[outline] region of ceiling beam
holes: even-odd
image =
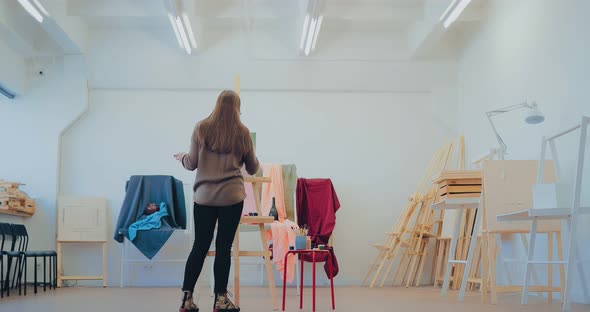
[[[4,41],[7,45],[22,56],[27,57],[32,57],[35,53],[34,38],[17,24],[19,15],[15,14],[15,3],[17,2],[12,3],[8,1],[0,1],[0,40]]]
[[[0,59],[0,77],[0,85],[9,91],[18,95],[24,93],[28,85],[28,69],[27,62],[24,58],[11,48],[4,42],[0,40],[0,55],[3,55]]]
[[[299,13],[294,11],[294,5],[286,4],[277,5],[272,2],[243,0],[239,1],[214,1],[184,1],[188,16],[242,19],[244,14],[244,5],[247,5],[249,18],[254,19],[284,18],[289,13],[296,17]],[[91,17],[166,17],[166,12],[161,1],[145,0],[138,5],[139,1],[119,0],[70,0],[69,11],[70,16]],[[391,3],[346,3],[330,2],[326,7],[324,14],[326,18],[334,18],[350,20],[409,21],[422,16],[422,7],[418,5],[397,7]]]
[[[72,16],[68,14],[69,9],[68,7],[70,3],[74,3],[77,1],[57,0],[39,0],[49,13],[51,18],[47,18],[39,25],[47,32],[48,36],[62,48],[65,54],[83,54],[86,50],[87,25],[80,16]]]
[[[396,7],[391,4],[387,5],[375,4],[337,4],[329,3],[326,5],[325,14],[326,18],[333,18],[353,20],[393,21],[394,22],[398,22],[411,21],[417,19],[422,18],[422,6],[404,7]]]
[[[424,16],[422,20],[415,22],[408,32],[408,42],[410,57],[415,59],[424,57],[433,52],[433,50],[439,47],[442,42],[446,41],[455,40],[456,36],[452,28],[457,25],[453,25],[446,30],[440,18],[452,1],[453,0],[440,1],[442,0],[429,0],[424,2]],[[458,24],[461,22],[472,22],[481,20],[481,4],[477,0],[473,0],[456,22]]]

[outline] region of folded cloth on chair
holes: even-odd
[[[309,230],[308,234],[311,238],[313,247],[321,244],[328,245],[331,236],[336,224],[336,211],[340,208],[340,204],[332,183],[330,179],[310,179],[298,178],[296,193],[297,199],[296,203],[297,209],[298,223],[300,227],[306,226]],[[338,272],[338,264],[334,252],[332,248],[328,248],[332,256],[333,276],[336,276]],[[316,262],[322,262],[327,260],[327,255],[323,254],[316,257]],[[329,273],[327,262],[324,267],[328,276]],[[311,261],[311,257],[304,257],[304,261]]]
[[[162,202],[159,206],[159,211],[147,216],[143,216],[140,220],[135,222],[136,223],[131,224],[128,230],[129,235],[128,236],[130,241],[133,241],[137,235],[137,231],[147,231],[153,229],[160,229],[162,225],[162,218],[169,216],[167,209],[167,205]]]
[[[117,224],[115,230],[114,239],[118,242],[122,244],[126,236],[147,258],[151,259],[156,255],[176,229],[186,229],[186,210],[183,186],[182,182],[171,176],[164,176],[157,175],[153,176],[131,176],[129,180],[126,184],[126,194],[119,215]],[[136,232],[136,238],[131,241],[129,230],[131,225],[140,219],[144,212],[146,205],[150,203],[162,203],[166,203],[168,216],[161,218],[162,223],[160,228]]]

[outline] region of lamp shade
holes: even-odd
[[[525,119],[525,122],[529,124],[537,124],[541,123],[545,120],[545,116],[544,115],[538,108],[537,104],[533,103],[530,108]]]

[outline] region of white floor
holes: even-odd
[[[519,302],[520,296],[516,294],[499,297],[499,305],[481,304],[478,293],[468,293],[464,303],[456,303],[456,292],[450,292],[447,298],[440,298],[440,290],[431,287],[419,288],[392,288],[372,289],[357,287],[336,287],[336,311],[347,312],[385,312],[389,311],[428,312],[434,311],[465,312],[512,311],[561,312],[558,300],[551,304],[531,298],[529,306],[521,306]],[[26,297],[14,293],[8,298],[0,299],[0,312],[30,311],[59,312],[79,311],[84,312],[154,311],[177,311],[180,303],[180,290],[173,288],[120,288],[116,287],[100,288],[77,287],[52,290],[33,295],[31,290]],[[245,312],[254,312],[273,311],[268,289],[255,287],[242,287],[241,309]],[[317,310],[323,312],[330,311],[329,288],[318,289]],[[287,288],[287,311],[300,311],[295,288]],[[201,295],[198,303],[202,311],[211,311],[213,299],[207,295]],[[306,288],[304,307],[303,311],[311,311],[311,291]],[[590,311],[590,305],[574,305],[573,312]],[[208,289],[202,288],[202,294],[208,294]],[[279,296],[281,291],[277,288]]]

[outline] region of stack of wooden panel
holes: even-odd
[[[482,188],[482,176],[481,171],[445,171],[435,178],[433,182],[438,185],[438,197],[437,201],[441,201],[450,198],[478,198],[481,196]]]
[[[19,190],[19,186],[24,185],[17,182],[9,182],[0,180],[0,213],[10,214],[14,215],[31,217],[34,214],[36,209],[35,205],[35,201],[27,196],[27,194]]]

